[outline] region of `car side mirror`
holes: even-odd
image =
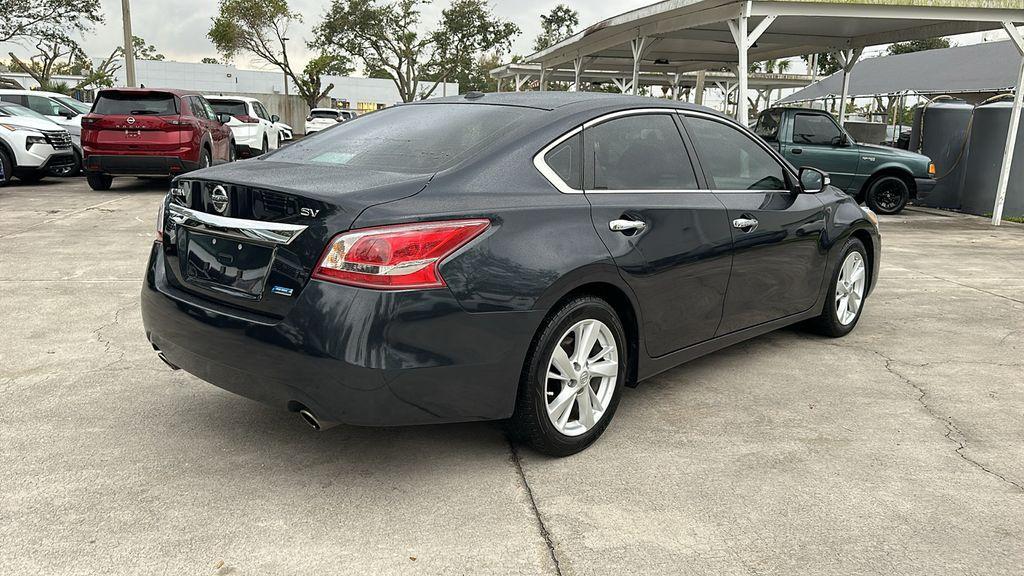
[[[271,115],[271,121],[272,123],[276,123],[280,121],[280,117],[278,115],[274,114],[275,115]]]
[[[78,114],[72,112],[68,110],[61,110],[58,114],[68,120],[75,118]]]
[[[816,193],[820,192],[830,185],[830,179],[827,173],[815,168],[806,166],[799,169],[799,179],[802,190],[806,193]]]
[[[232,118],[230,114],[222,112],[216,114],[217,121],[222,124],[226,124],[230,122]]]
[[[846,147],[850,146],[850,137],[845,133],[843,133],[833,139],[833,145],[837,147]]]

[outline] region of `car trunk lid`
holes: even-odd
[[[311,166],[258,160],[220,166],[191,174],[178,180],[187,183],[182,192],[174,191],[164,224],[167,277],[175,287],[233,307],[276,318],[286,315],[306,285],[327,244],[336,234],[348,230],[357,216],[367,207],[411,196],[423,190],[432,175],[402,174],[332,166]]]

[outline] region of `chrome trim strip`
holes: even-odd
[[[176,224],[186,228],[238,239],[280,245],[287,245],[306,229],[306,225],[299,225],[232,218],[205,213],[190,209],[172,202],[167,205],[168,218]]]

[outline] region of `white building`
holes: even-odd
[[[229,65],[166,61],[152,61],[136,60],[136,79],[139,84],[149,87],[176,88],[196,90],[204,93],[235,92],[258,94],[283,94],[285,78],[280,71],[269,71],[243,70]],[[348,103],[347,107],[362,110],[372,110],[395,104],[401,101],[398,91],[391,80],[356,77],[324,76],[323,85],[335,84],[328,96],[340,103]],[[459,94],[458,83],[444,83],[437,88],[432,97]],[[114,86],[123,86],[126,82],[125,73],[122,62],[115,75]],[[294,85],[289,82],[289,94],[297,94]],[[421,83],[421,91],[427,91],[432,84]]]

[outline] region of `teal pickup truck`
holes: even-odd
[[[796,167],[810,166],[828,173],[833,186],[842,189],[879,214],[896,214],[904,208],[909,200],[925,196],[935,185],[935,168],[929,157],[900,149],[855,142],[827,111],[801,108],[777,107],[760,112],[755,129],[757,134],[776,149]]]

